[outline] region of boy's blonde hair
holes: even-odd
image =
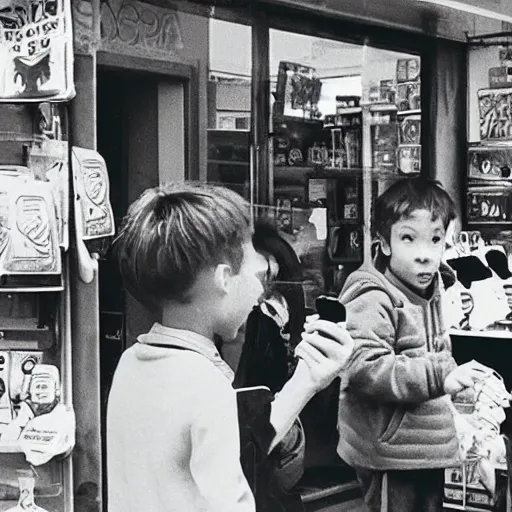
[[[139,301],[149,307],[160,307],[163,301],[172,300],[184,303],[190,300],[189,291],[201,270],[223,263],[230,263],[235,273],[239,272],[243,258],[243,244],[251,240],[251,229],[249,205],[242,197],[227,188],[190,182],[168,184],[147,190],[130,206],[114,245],[119,261],[121,273],[127,290]]]

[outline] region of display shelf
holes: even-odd
[[[26,331],[35,330],[40,330],[37,326],[37,319],[32,317],[26,318],[17,318],[0,316],[0,329],[9,330],[22,330]]]
[[[321,168],[321,166],[308,165],[298,166],[281,165],[277,166],[274,166],[274,174],[279,173],[284,173],[289,171],[304,172],[310,172],[315,170],[316,169]]]
[[[363,176],[366,172],[372,179],[391,180],[397,180],[409,177],[416,177],[421,173],[413,173],[407,174],[399,172],[377,169],[379,168],[344,168],[325,166],[326,167],[316,166],[306,166],[302,167],[296,166],[274,166],[274,179],[278,181],[296,181],[300,179],[313,178],[335,179],[341,177],[351,177]]]
[[[475,331],[475,330],[467,331],[469,330],[451,329],[449,331],[450,335],[462,337],[469,337],[503,339],[507,339],[512,340],[512,331],[498,330]]]
[[[508,192],[512,192],[512,181],[509,182],[511,183],[499,185],[481,185],[483,184],[476,185],[472,183],[468,184],[471,192],[481,192],[485,193],[494,192],[501,192],[505,191]]]
[[[57,292],[61,292],[64,290],[64,286],[32,287],[0,287],[0,293],[40,293]]]
[[[207,162],[208,164],[225,165],[242,166],[246,167],[250,165],[248,161],[228,160],[208,159]]]
[[[364,104],[364,106],[369,108],[370,112],[383,112],[381,111],[387,112],[391,111],[392,112],[397,112],[398,110],[397,106],[393,104],[375,103],[371,103],[369,104]]]
[[[506,178],[499,176],[484,175],[480,176],[468,176],[468,186],[473,188],[479,185],[483,187],[482,182],[491,183],[495,185],[485,185],[486,188],[490,186],[500,186],[499,184],[505,188],[510,188],[512,185],[512,177]]]
[[[471,220],[467,220],[467,224],[470,226],[480,225],[483,226],[512,226],[512,220],[508,221],[491,221]]]
[[[17,443],[5,443],[0,442],[0,454],[13,454],[18,453],[22,454],[23,452],[19,444]]]
[[[345,107],[343,108],[339,108],[336,110],[336,114],[339,115],[351,115],[355,114],[362,113],[362,107]]]
[[[413,110],[409,110],[397,111],[397,116],[419,115],[421,115],[421,109],[411,109]]]
[[[341,226],[346,225],[352,226],[357,225],[361,225],[362,221],[363,220],[357,219],[338,219],[334,220],[329,220],[328,223],[329,227]]]

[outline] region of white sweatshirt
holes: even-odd
[[[212,341],[192,332],[173,329],[155,324],[149,333],[139,337],[139,342],[124,353],[116,370],[109,398],[107,416],[108,512],[255,512],[254,498],[240,466],[239,433],[235,392],[231,385],[232,372],[219,355]],[[182,350],[149,346],[148,342],[179,346],[193,350]]]

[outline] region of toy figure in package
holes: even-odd
[[[291,62],[282,61],[279,65],[278,77],[278,81],[275,94],[276,100],[274,108],[277,115],[285,115],[297,117],[306,117],[312,119],[316,119],[320,117],[318,110],[318,104],[322,83],[315,75],[315,69],[307,66]]]
[[[10,355],[9,351],[2,351],[0,354],[0,436],[6,426],[13,420],[13,409],[10,397],[9,386],[10,359]]]
[[[468,192],[467,201],[468,221],[479,222],[485,222],[512,221],[512,189],[506,190],[500,188],[488,187],[487,189],[482,187],[471,187]]]
[[[19,497],[17,505],[14,507],[7,509],[6,512],[48,512],[44,509],[35,504],[34,496],[35,480],[34,476],[30,470],[21,470],[18,477],[19,489]]]
[[[406,82],[397,84],[397,93],[396,104],[399,111],[416,110],[421,109],[421,90],[419,82]]]
[[[27,398],[31,374],[36,365],[41,363],[43,355],[41,351],[18,351],[10,351],[9,391],[10,397],[13,403],[18,404]]]
[[[23,101],[70,100],[75,94],[73,82],[73,56],[71,14],[69,0],[5,0],[0,11],[0,101]]]
[[[60,246],[66,251],[69,245],[68,227],[69,209],[69,189],[68,144],[66,141],[52,140],[44,140],[32,146],[29,155],[29,168],[34,177],[38,180],[50,183],[55,207],[57,226]]]
[[[95,151],[82,148],[74,147],[72,151],[72,165],[75,184],[75,200],[76,210],[75,214],[80,221],[76,225],[81,227],[81,232],[77,234],[84,240],[88,240],[113,235],[115,230],[113,213],[109,198],[109,177],[104,159]]]
[[[470,147],[468,153],[469,164],[468,176],[471,178],[477,178],[483,180],[495,180],[512,178],[511,172],[512,166],[512,151],[510,148],[488,147],[478,146],[476,147]]]
[[[421,145],[400,145],[397,152],[398,158],[398,166],[400,171],[405,174],[419,173],[421,170]]]
[[[400,144],[421,144],[421,115],[412,115],[410,116],[406,116],[401,120],[400,127]]]
[[[512,88],[506,88],[502,89],[483,89],[478,91],[478,98],[480,125],[480,137],[482,141],[503,140],[512,140]]]
[[[420,59],[416,58],[410,59],[397,59],[397,82],[400,83],[400,82],[417,81],[420,79],[420,72],[421,68],[420,63]]]
[[[73,447],[75,440],[75,419],[73,411],[61,403],[61,394],[59,370],[55,366],[46,364],[36,364],[30,375],[27,397],[21,403],[15,419],[6,427],[0,439],[3,442],[18,442],[29,463],[37,466],[50,460],[53,456],[67,452]]]
[[[0,169],[0,175],[2,179],[0,183],[0,273],[5,275],[14,274],[59,274],[61,270],[61,261],[53,191],[50,183],[37,181],[22,171],[27,168],[22,168],[17,177],[11,175],[11,170]]]

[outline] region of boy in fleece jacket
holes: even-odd
[[[107,430],[108,511],[116,512],[255,512],[255,503],[240,463],[240,442],[235,391],[232,386],[233,372],[222,359],[212,339],[217,336],[228,342],[232,340],[263,292],[263,281],[268,272],[268,261],[254,250],[248,203],[237,194],[226,188],[187,183],[176,183],[148,190],[132,205],[116,242],[121,271],[127,290],[142,303],[161,311],[162,320],[123,354],[115,373],[108,401]],[[353,347],[353,342],[344,329],[330,322],[315,321],[308,324],[295,353],[300,359],[295,372],[272,403],[269,421],[275,435],[268,448],[270,452],[285,438],[302,408],[314,394],[328,385],[339,373]]]
[[[378,244],[374,264],[363,266],[348,277],[340,296],[347,309],[347,328],[355,342],[355,349],[347,364],[345,379],[340,396],[338,454],[355,468],[364,493],[365,500],[371,511],[404,512],[433,512],[442,510],[444,469],[458,464],[458,443],[449,402],[450,395],[472,385],[481,375],[471,362],[458,367],[451,355],[450,340],[441,315],[439,270],[443,254],[447,226],[455,216],[454,203],[437,182],[422,177],[397,181],[376,200],[374,215]]]

